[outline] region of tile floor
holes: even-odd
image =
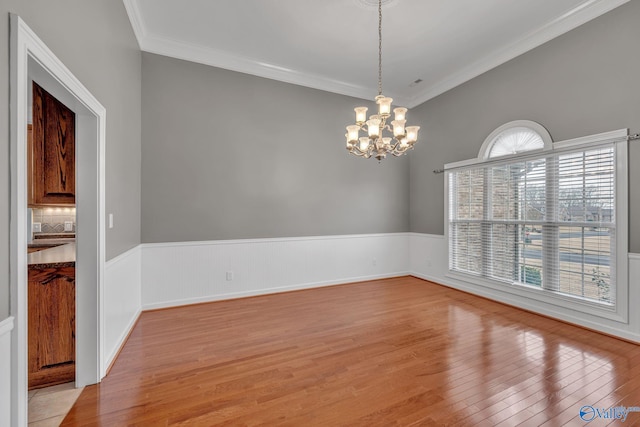
[[[28,427],[58,427],[81,393],[84,388],[75,388],[75,384],[73,382],[30,391],[29,390],[28,411]]]

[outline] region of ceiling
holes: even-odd
[[[371,99],[377,95],[378,12],[376,0],[123,0],[141,49],[145,51],[360,98]],[[394,104],[413,107],[629,1],[620,0],[383,0],[383,94],[394,98]]]

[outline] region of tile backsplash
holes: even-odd
[[[33,223],[41,223],[41,233],[34,232],[34,235],[45,233],[75,233],[76,227],[76,207],[49,207],[45,208],[34,208],[32,213]],[[71,223],[71,230],[65,231],[65,222]]]

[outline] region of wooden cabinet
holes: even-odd
[[[66,205],[75,205],[75,113],[33,81],[33,123],[28,134],[27,143],[29,147],[28,160],[29,183],[28,200],[29,206]]]
[[[29,304],[28,317],[28,384],[30,389],[69,382],[75,380],[75,266],[67,267],[39,268],[30,268],[28,272],[28,300]]]

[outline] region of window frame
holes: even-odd
[[[545,148],[491,158],[487,157],[491,149],[491,142],[502,132],[517,123],[517,127],[522,127],[523,120],[505,124],[494,131],[484,142],[477,158],[445,164],[444,195],[444,219],[445,237],[449,263],[451,259],[450,223],[449,212],[449,177],[451,171],[475,166],[486,167],[493,163],[500,163],[524,160],[537,157],[550,150],[553,154],[591,148],[613,143],[615,154],[615,216],[616,232],[615,255],[615,288],[616,302],[614,306],[607,306],[594,301],[538,288],[511,285],[482,276],[451,270],[448,263],[445,277],[473,285],[480,285],[491,290],[522,297],[538,302],[547,304],[624,323],[628,323],[629,318],[628,301],[629,294],[628,271],[628,232],[629,228],[628,215],[628,128],[562,141],[545,143]]]
[[[527,155],[529,153],[549,150],[553,150],[553,141],[547,129],[538,123],[530,120],[516,120],[503,124],[490,133],[488,137],[484,141],[479,151],[478,160],[501,159],[510,158],[507,156],[490,157],[490,154],[497,137],[504,133],[504,132],[514,128],[528,128],[540,136],[544,145],[541,150],[532,150],[526,151]],[[515,155],[520,155],[524,153],[518,153]]]

